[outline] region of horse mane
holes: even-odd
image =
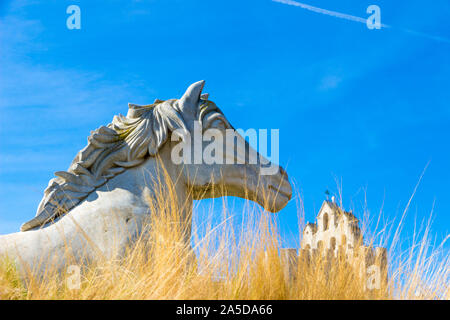
[[[176,99],[166,101],[156,100],[152,105],[142,106],[129,104],[129,110],[126,117],[122,115],[114,116],[112,123],[92,131],[86,147],[78,152],[67,171],[55,172],[56,178],[51,179],[44,192],[44,196],[39,205],[35,218],[22,225],[21,231],[26,231],[46,224],[59,216],[68,212],[85,199],[91,193],[111,179],[129,168],[139,166],[150,156],[155,156],[168,138],[169,132],[179,129],[186,130],[186,126],[177,106]]]

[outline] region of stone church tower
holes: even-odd
[[[324,201],[319,211],[316,224],[310,223],[307,224],[303,232],[303,238],[301,244],[302,249],[332,250],[335,256],[340,248],[346,251],[351,251],[363,244],[363,238],[362,233],[359,227],[359,221],[351,212],[347,212],[339,208],[336,203],[329,201]]]
[[[380,269],[386,280],[387,274],[387,252],[386,248],[365,246],[362,232],[359,226],[359,220],[350,212],[344,211],[333,201],[323,201],[317,217],[317,223],[308,223],[304,229],[301,244],[300,256],[313,256],[319,254],[329,257],[345,256],[348,262],[351,263],[356,260],[355,257],[361,257],[365,268],[367,270],[375,266]]]

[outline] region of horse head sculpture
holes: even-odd
[[[129,245],[142,229],[143,218],[148,214],[148,198],[154,196],[158,184],[170,179],[174,186],[185,223],[191,225],[192,200],[228,196],[236,196],[255,201],[269,211],[276,212],[282,209],[291,198],[292,190],[285,171],[259,154],[233,128],[219,108],[202,93],[204,80],[191,85],[180,99],[156,100],[153,104],[144,106],[130,104],[127,116],[115,116],[111,124],[93,131],[88,138],[88,145],[77,154],[67,171],[55,172],[57,178],[51,179],[37,210],[36,217],[22,225],[21,232],[0,236],[0,254],[6,254],[19,262],[33,266],[39,261],[52,259],[60,268],[66,264],[63,252],[68,246],[74,256],[86,255],[94,259],[98,252],[108,255]],[[205,158],[210,142],[231,133],[232,137],[216,145],[211,159]],[[185,241],[190,242],[190,229],[188,225]],[[113,233],[116,239],[110,239]]]

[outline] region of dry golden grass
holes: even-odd
[[[70,275],[49,271],[45,277],[39,277],[29,274],[22,279],[11,261],[5,258],[0,261],[0,299],[449,299],[449,257],[442,247],[430,248],[427,226],[421,239],[416,239],[407,250],[400,252],[392,245],[389,255],[389,282],[381,284],[380,289],[366,290],[366,280],[361,278],[357,269],[350,266],[343,258],[334,260],[331,264],[321,257],[308,261],[300,259],[296,271],[290,275],[285,272],[287,263],[279,255],[280,239],[275,218],[250,203],[246,206],[245,221],[241,227],[235,225],[224,203],[222,222],[214,227],[211,221],[203,223],[203,228],[207,230],[206,235],[200,239],[195,236],[195,248],[185,245],[186,229],[184,221],[190,217],[180,217],[175,192],[169,187],[156,199],[149,199],[151,217],[136,244],[119,257],[85,265],[82,271],[80,289],[74,289],[69,286],[67,280]]]

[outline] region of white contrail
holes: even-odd
[[[363,18],[351,15],[325,9],[309,5],[295,1],[291,0],[272,0],[272,1],[280,3],[298,7],[311,11],[318,13],[327,15],[339,18],[348,20],[365,24],[367,23],[367,18]],[[382,24],[381,26],[386,28],[390,26]]]
[[[433,40],[448,43],[450,43],[450,39],[445,38],[443,37],[431,35],[420,32],[408,29],[402,29],[404,28],[398,30],[418,36],[427,38]]]
[[[273,0],[271,1],[298,7],[314,12],[331,16],[351,21],[367,24],[367,19],[351,15],[329,10],[317,7],[291,0]],[[427,34],[407,29],[400,28],[396,29],[414,35],[442,42],[450,43],[450,39],[442,37]],[[381,24],[381,28],[391,28],[391,25]]]

